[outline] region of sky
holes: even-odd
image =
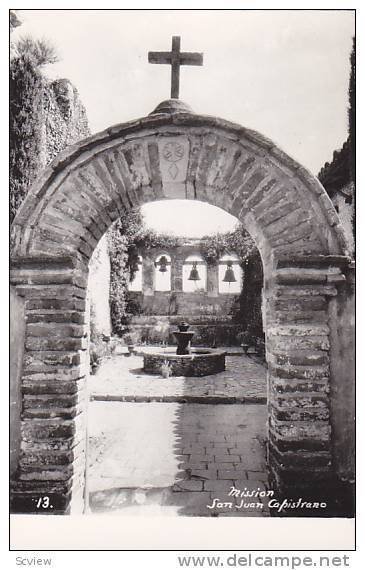
[[[172,35],[181,35],[181,50],[204,52],[204,67],[181,67],[180,98],[191,106],[194,112],[222,117],[262,133],[316,175],[326,161],[331,161],[333,151],[341,147],[347,136],[347,120],[349,60],[354,32],[354,16],[352,11],[274,10],[205,10],[18,10],[23,23],[14,33],[14,39],[29,34],[37,38],[47,37],[55,45],[61,60],[44,71],[51,77],[67,77],[75,85],[85,106],[92,133],[97,132],[113,125],[147,115],[163,100],[170,97],[170,65],[148,65],[147,51],[170,51]],[[189,217],[189,235],[198,236],[208,232],[211,225],[223,231],[232,229],[235,219],[217,208],[215,213],[206,206],[185,204],[184,215],[176,217],[175,204],[166,202],[158,205],[148,205],[144,211],[149,224],[173,233],[186,234],[186,212]]]
[[[142,206],[142,213],[147,226],[163,233],[171,233],[175,235],[194,237],[200,237],[218,232],[222,233],[233,230],[239,223],[236,218],[220,208],[199,201],[181,200],[169,200],[149,203]]]

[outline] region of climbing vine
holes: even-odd
[[[208,264],[212,265],[218,262],[222,255],[233,252],[237,254],[242,264],[252,256],[256,254],[257,249],[255,244],[249,233],[244,229],[242,225],[239,225],[236,229],[231,232],[223,233],[218,233],[208,236],[204,236],[201,240],[200,247],[201,253]]]
[[[35,179],[40,169],[42,97],[45,81],[36,63],[32,57],[24,54],[11,60],[10,71],[10,106],[9,121],[10,143],[9,168],[10,192],[10,221],[12,221],[30,186]]]
[[[139,313],[139,306],[129,293],[128,288],[128,281],[133,278],[138,266],[138,258],[141,250],[151,249],[161,247],[167,248],[174,247],[179,244],[179,238],[155,232],[147,228],[144,222],[143,217],[139,209],[134,209],[124,216],[117,220],[108,233],[108,242],[110,257],[111,269],[110,292],[110,305],[112,325],[114,333],[122,335],[127,329],[129,320],[134,315]]]

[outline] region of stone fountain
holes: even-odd
[[[174,331],[174,335],[177,341],[178,347],[177,345],[176,355],[185,355],[190,354],[191,350],[190,343],[194,334],[194,333],[188,330],[190,325],[183,321],[178,326],[178,331]]]
[[[173,333],[177,341],[177,348],[169,347],[165,348],[149,347],[144,348],[140,353],[143,357],[144,364],[143,368],[145,372],[152,374],[161,374],[162,367],[168,365],[170,369],[170,376],[188,376],[199,377],[218,373],[225,370],[225,359],[226,353],[220,350],[205,348],[191,348],[191,341],[195,333],[189,330],[189,324],[183,321],[178,326],[178,330]]]

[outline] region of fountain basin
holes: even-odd
[[[217,373],[225,370],[225,360],[226,352],[213,349],[201,348],[192,348],[190,354],[178,355],[175,348],[160,349],[160,352],[157,348],[154,350],[142,351],[138,352],[143,356],[144,365],[143,370],[148,373],[161,375],[162,365],[167,362],[171,369],[171,376],[183,376],[200,377]]]

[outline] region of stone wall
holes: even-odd
[[[331,163],[326,163],[319,172],[318,177],[334,204],[336,210],[343,226],[344,232],[350,248],[352,255],[354,254],[354,245],[355,234],[354,229],[355,217],[355,186],[354,173],[352,172],[351,163],[354,162],[353,149],[350,143],[351,137],[349,137],[340,150],[334,151]]]
[[[84,138],[90,134],[86,112],[85,108],[81,101],[77,90],[68,79],[59,79],[45,83],[42,100],[41,142],[40,147],[39,168],[42,169],[60,153],[66,147]]]
[[[85,108],[81,101],[77,90],[68,79],[58,79],[49,83],[44,90],[43,103],[43,114],[44,118],[42,126],[43,141],[41,146],[42,150],[42,167],[46,165],[66,147],[84,138],[90,134]]]
[[[140,292],[129,292],[129,297],[137,303],[142,315],[175,315],[183,317],[184,315],[215,316],[227,321],[232,321],[232,317],[239,302],[239,296],[221,294],[214,297],[209,297],[207,293],[201,292],[192,293],[188,292],[176,291],[163,292],[154,290],[153,294],[147,296]]]
[[[355,187],[353,182],[350,182],[331,196],[333,202],[343,226],[345,234],[352,252],[354,252],[355,246],[354,218],[355,214],[354,207],[354,199]]]
[[[32,184],[44,167],[50,163],[62,150],[90,134],[85,109],[79,98],[77,91],[68,80],[62,79],[51,81],[42,73],[42,67],[35,64],[32,59],[23,54],[12,58],[10,70],[10,216],[12,220]]]

